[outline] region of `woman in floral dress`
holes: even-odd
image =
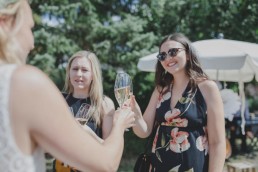
[[[183,34],[178,33],[168,36],[162,41],[159,48],[158,61],[156,66],[155,79],[155,89],[145,112],[142,117],[140,109],[134,98],[131,99],[131,106],[138,117],[136,124],[133,128],[134,133],[138,136],[142,138],[148,137],[152,131],[156,133],[153,141],[150,171],[157,172],[177,171],[182,172],[188,171],[195,172],[219,172],[223,170],[225,155],[225,132],[224,123],[223,104],[216,83],[208,79],[208,77],[203,71],[201,67],[196,54],[189,40]]]

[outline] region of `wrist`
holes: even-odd
[[[113,129],[113,132],[115,132],[119,134],[123,134],[122,135],[124,134],[125,127],[122,125],[118,123],[114,123],[112,129],[113,127],[112,131]]]
[[[143,118],[142,114],[138,113],[135,113],[135,117],[134,115],[136,121],[137,120],[143,119]]]

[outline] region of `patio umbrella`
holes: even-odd
[[[232,82],[238,82],[239,84],[240,95],[242,99],[242,104],[245,105],[244,86],[244,82],[250,82],[255,77],[258,82],[258,44],[240,41],[224,39],[212,39],[210,40],[204,40],[198,41],[191,43],[197,52],[202,67],[209,77],[214,80]],[[137,66],[140,70],[152,72],[155,71],[155,68],[157,61],[156,55],[159,53],[153,53],[153,54],[140,58]],[[244,134],[244,127],[245,123],[244,118],[242,118],[242,131]],[[244,106],[242,106],[242,111],[241,116],[243,117],[244,110]]]
[[[223,39],[213,39],[207,40],[198,41],[191,43],[197,52],[201,64],[203,68],[210,78],[214,80],[225,81],[238,82],[242,80],[244,82],[250,82],[256,75],[256,79],[258,82],[258,44],[240,41],[231,40]],[[141,71],[154,72],[157,61],[156,54],[157,56],[158,52],[145,56],[139,59],[137,66]]]
[[[246,82],[251,82],[255,75],[258,82],[258,44],[251,43],[247,42],[223,39],[213,39],[211,40],[205,40],[194,42],[193,45],[197,52],[200,58],[200,62],[202,65],[205,71],[211,79],[222,81],[241,82],[241,81]]]

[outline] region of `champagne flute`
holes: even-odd
[[[90,105],[86,103],[85,104],[84,102],[78,110],[76,114],[75,115],[76,120],[82,125],[86,125],[89,119],[88,110],[89,112]]]
[[[130,77],[127,73],[123,72],[119,72],[121,73],[117,73],[115,82],[114,89],[115,96],[120,108],[122,108],[123,104],[130,98],[130,93],[132,82]],[[129,131],[127,128],[125,131]]]
[[[132,83],[131,80],[130,76],[127,73],[123,72],[119,72],[121,73],[117,73],[114,88],[115,96],[120,108],[122,107],[125,102],[126,101],[128,100],[130,96],[130,92],[131,84]]]

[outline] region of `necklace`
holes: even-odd
[[[172,112],[172,111],[176,106],[178,102],[182,104],[186,104],[188,103],[187,107],[184,109],[184,111],[178,116],[181,116],[188,110],[190,106],[193,102],[193,98],[194,98],[197,91],[197,88],[195,88],[195,90],[193,94],[190,94],[190,93],[186,96],[188,97],[183,97],[184,94],[182,94],[182,97],[176,102],[174,107],[172,109],[171,105],[172,101],[172,96],[173,84],[171,84],[171,95],[170,104],[171,114]],[[186,87],[184,92],[183,93],[185,92],[188,87],[188,84],[187,87]]]

